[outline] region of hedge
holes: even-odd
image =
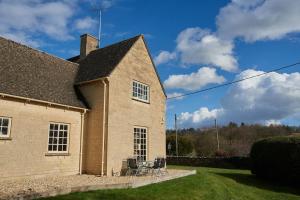
[[[250,155],[251,159],[252,165],[251,169],[252,173],[259,177],[278,181],[280,183],[284,182],[300,185],[300,136],[281,136],[279,137],[274,137],[261,140],[254,143],[252,147]]]

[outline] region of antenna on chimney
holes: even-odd
[[[102,27],[102,9],[104,8],[100,0],[98,7],[97,5],[93,5],[92,8],[93,6],[92,10],[97,12],[99,14],[98,31],[98,48],[100,48],[101,35]]]
[[[99,10],[99,23],[98,38],[98,48],[100,48],[101,33],[102,23],[102,11],[100,7]]]

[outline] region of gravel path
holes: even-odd
[[[168,170],[168,174],[159,177],[155,176],[126,177],[125,176],[119,177],[101,177],[93,175],[82,175],[60,176],[51,176],[40,178],[33,178],[29,177],[10,180],[4,180],[0,181],[0,199],[29,199],[47,196],[52,196],[58,194],[66,193],[74,191],[84,191],[92,189],[92,186],[98,186],[93,189],[101,188],[125,188],[131,186],[128,184],[134,183],[140,186],[155,182],[158,182],[175,178],[187,172],[186,170]]]

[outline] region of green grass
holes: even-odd
[[[109,200],[113,199],[120,200],[136,199],[143,200],[152,200],[156,199],[169,200],[189,199],[210,200],[289,200],[300,200],[300,189],[292,188],[285,186],[276,185],[276,184],[258,179],[247,170],[231,170],[227,169],[205,168],[194,168],[197,169],[197,174],[190,176],[147,186],[135,189],[123,189],[103,190],[87,192],[75,193],[67,195],[49,198],[46,199],[51,200],[95,200],[102,199]]]

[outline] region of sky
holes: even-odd
[[[68,58],[79,54],[79,41],[80,35],[87,33],[97,36],[98,32],[98,13],[94,10],[98,7],[102,8],[102,24],[101,47],[132,37],[139,34],[144,34],[152,56],[168,96],[172,97],[227,83],[236,80],[259,74],[264,72],[300,61],[300,0],[294,0],[194,0],[153,0],[149,1],[139,0],[50,0],[0,0],[0,35],[5,37],[63,58]],[[212,126],[216,118],[219,124],[226,124],[232,121],[239,123],[243,122],[249,124],[258,123],[267,125],[276,124],[300,125],[300,65],[225,87],[180,98],[171,99],[167,101],[167,128],[174,128],[174,114],[177,114],[180,128]]]

